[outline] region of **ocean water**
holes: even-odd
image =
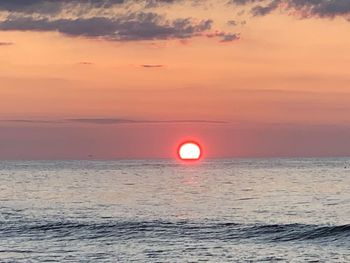
[[[350,158],[316,159],[305,159],[274,159],[206,160],[197,165],[184,165],[171,160],[139,161],[4,161],[0,162],[0,262],[278,262],[350,262]]]

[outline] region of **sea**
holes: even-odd
[[[295,158],[291,159],[234,159],[204,160],[198,163],[183,163],[172,160],[67,161],[0,161],[0,262],[350,262],[350,158]]]

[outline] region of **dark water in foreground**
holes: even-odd
[[[350,262],[350,159],[279,159],[257,160],[224,160],[206,161],[198,165],[183,165],[169,161],[126,161],[104,162],[81,161],[69,162],[0,162],[0,262],[234,262]]]

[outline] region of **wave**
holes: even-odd
[[[323,225],[291,224],[247,224],[225,223],[196,223],[184,221],[175,222],[157,221],[121,221],[99,222],[79,222],[59,221],[57,222],[1,222],[0,229],[0,239],[12,237],[25,237],[48,238],[54,239],[67,237],[79,239],[112,239],[116,238],[125,240],[136,239],[155,238],[168,240],[173,239],[189,238],[196,240],[247,240],[252,239],[257,241],[280,242],[309,240],[320,241],[347,241],[343,243],[350,242],[350,224],[333,226]]]

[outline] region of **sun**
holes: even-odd
[[[189,141],[182,143],[178,148],[178,155],[181,160],[188,161],[197,161],[201,158],[202,154],[202,150],[200,146],[197,142]]]

